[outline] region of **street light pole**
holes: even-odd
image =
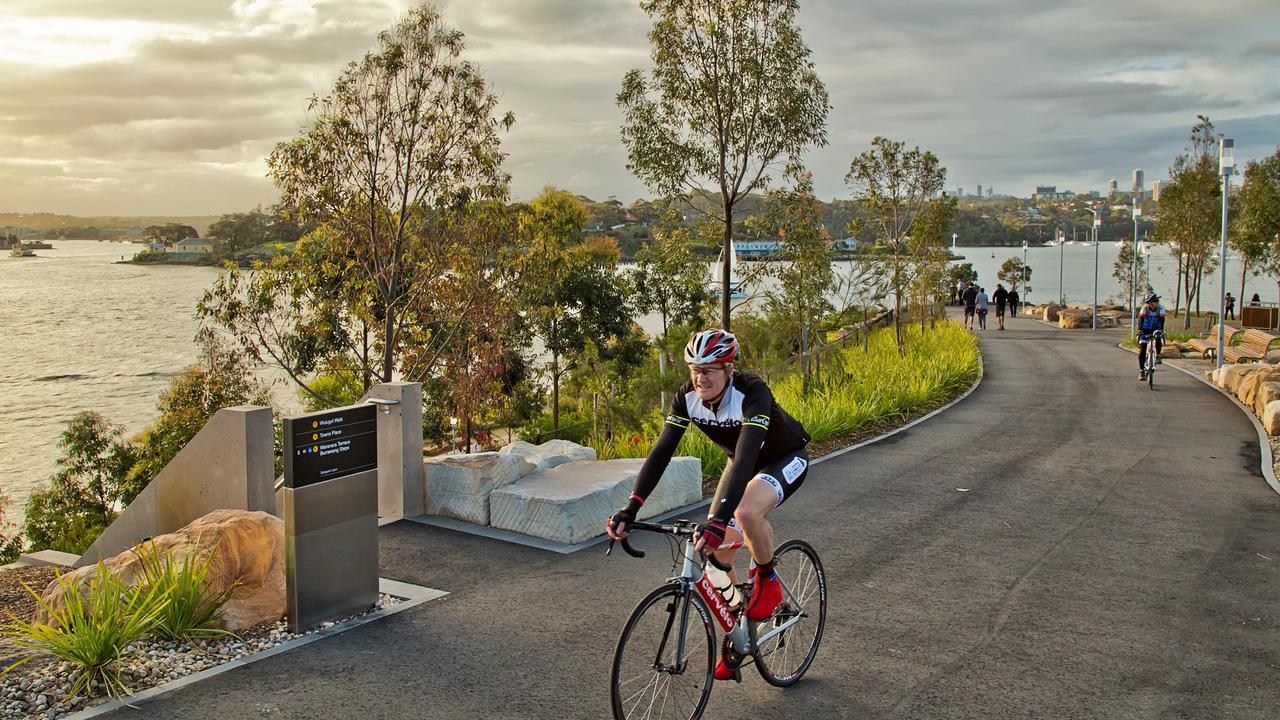
[[[1060,262],[1059,285],[1060,305],[1065,305],[1065,297],[1063,287],[1063,248],[1065,239],[1063,231],[1060,227],[1057,231],[1057,239],[1060,252]]]
[[[1216,360],[1216,367],[1221,368],[1223,364],[1225,309],[1225,298],[1227,277],[1226,266],[1228,211],[1230,177],[1234,168],[1234,139],[1221,138],[1220,142],[1219,157],[1219,168],[1222,179],[1222,209],[1220,254],[1221,276],[1220,303]]]
[[[1136,308],[1138,292],[1138,266],[1137,262],[1138,254],[1138,226],[1141,209],[1139,205],[1139,191],[1135,188],[1133,200],[1133,221],[1134,225],[1133,248],[1133,254],[1131,266],[1131,283],[1129,300],[1131,309],[1131,332],[1136,333],[1136,324],[1137,312]]]
[[[1097,298],[1098,280],[1098,255],[1099,229],[1100,221],[1098,217],[1097,210],[1093,209],[1094,220],[1092,230],[1093,234],[1094,256],[1094,273],[1092,329],[1097,330],[1097,310],[1098,302]]]

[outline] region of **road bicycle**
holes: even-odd
[[[1154,377],[1157,365],[1157,341],[1163,338],[1163,333],[1157,330],[1145,340],[1139,340],[1140,344],[1148,344],[1145,358],[1144,373],[1150,390],[1154,390]]]
[[[683,539],[681,572],[642,598],[626,621],[616,647],[611,674],[612,715],[619,720],[670,718],[693,719],[701,717],[711,692],[718,649],[739,682],[741,666],[752,662],[766,683],[781,687],[791,686],[805,674],[816,655],[825,626],[827,590],[820,558],[810,544],[796,539],[785,542],[775,551],[775,570],[782,586],[782,600],[772,617],[758,623],[747,620],[744,601],[732,608],[705,572],[702,554],[694,549],[696,524],[685,519],[663,524],[636,522],[627,525],[628,532],[642,530],[663,534],[672,540],[673,570],[679,563],[676,553]],[[623,539],[622,548],[633,557],[646,556]],[[750,598],[750,582],[736,585],[743,598]],[[709,556],[705,559],[725,573],[732,569]],[[717,649],[714,628],[718,623],[725,636]],[[741,548],[744,542],[721,545],[718,550]]]

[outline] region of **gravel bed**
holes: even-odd
[[[225,637],[199,641],[194,645],[183,642],[146,638],[130,646],[131,655],[122,665],[124,685],[135,693],[237,659],[270,649],[287,641],[313,634],[403,601],[399,598],[382,593],[378,602],[369,610],[351,615],[339,621],[326,622],[304,633],[289,633],[285,620],[261,624],[242,632],[236,637]],[[100,688],[94,688],[96,697],[87,698],[82,695],[67,697],[66,693],[78,675],[71,664],[46,657],[29,662],[5,674],[0,685],[0,718],[45,719],[63,718],[70,714],[107,701]]]

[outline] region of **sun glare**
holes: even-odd
[[[10,15],[0,15],[0,36],[5,39],[0,45],[0,62],[51,67],[74,65],[128,56],[134,43],[141,39],[158,35],[167,30],[166,26],[150,23],[115,20],[89,20],[73,18],[27,18]]]

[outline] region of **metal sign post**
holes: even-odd
[[[373,605],[378,600],[378,554],[377,406],[365,404],[284,419],[284,485],[282,493],[286,540],[286,593],[289,630],[296,633],[327,620],[335,619]]]

